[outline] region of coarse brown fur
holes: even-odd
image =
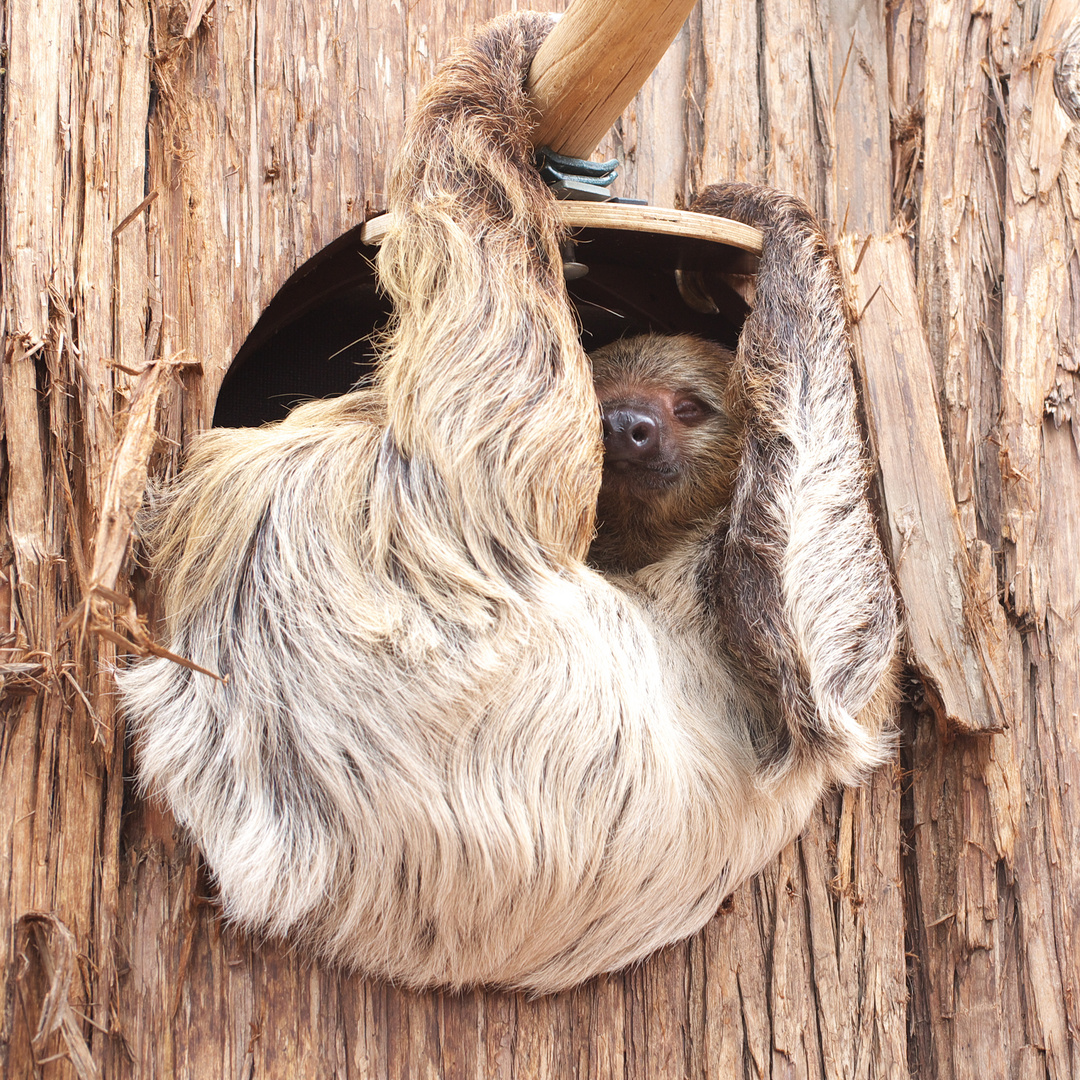
[[[331,959],[413,986],[499,984],[549,992],[634,961],[702,926],[727,893],[795,837],[826,785],[857,780],[888,754],[885,727],[896,645],[896,604],[870,512],[837,272],[818,227],[796,199],[739,184],[708,189],[696,207],[759,225],[766,234],[754,308],[723,376],[725,429],[715,452],[696,439],[682,448],[735,470],[706,483],[722,501],[688,497],[651,559],[639,543],[619,574],[587,566],[603,467],[598,399],[562,283],[555,204],[532,166],[524,76],[549,20],[525,14],[496,21],[448,63],[417,102],[389,194],[395,221],[379,256],[379,273],[397,311],[373,388],[297,408],[283,423],[257,430],[212,432],[201,439],[179,481],[158,499],[149,536],[173,651],[229,678],[225,684],[158,657],[136,665],[120,678],[143,786],[161,796],[204,851],[228,915],[245,926],[304,940]],[[696,344],[661,346],[663,365],[638,343],[635,364],[699,375]]]

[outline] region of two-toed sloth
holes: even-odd
[[[648,338],[612,345],[594,358],[605,423],[562,278],[556,205],[533,167],[525,76],[549,19],[524,14],[495,22],[446,64],[421,97],[397,161],[390,197],[394,223],[377,264],[396,311],[373,387],[300,407],[277,426],[208,433],[151,515],[150,544],[163,595],[171,650],[227,678],[224,683],[161,658],[137,664],[120,679],[144,786],[161,795],[204,852],[229,916],[245,926],[300,937],[334,960],[413,986],[489,983],[550,992],[639,959],[703,926],[726,895],[796,836],[825,786],[855,780],[884,758],[897,629],[894,595],[869,508],[838,274],[819,228],[796,199],[740,184],[707,189],[694,208],[756,224],[765,236],[754,305],[734,354],[690,338]]]

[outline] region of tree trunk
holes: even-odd
[[[282,943],[252,939],[223,924],[198,857],[170,817],[136,791],[109,667],[141,630],[124,598],[139,590],[127,539],[146,475],[174,471],[195,432],[208,425],[223,374],[262,310],[298,265],[385,203],[386,170],[415,94],[453,41],[510,4],[413,2],[0,0],[3,23],[0,458],[0,1077],[789,1077],[1068,1078],[1080,1075],[1080,135],[1080,26],[1073,0],[905,0],[884,4],[704,0],[602,150],[624,160],[618,193],[670,206],[725,176],[785,187],[810,201],[837,243],[849,282],[868,429],[881,459],[882,516],[908,613],[911,674],[896,760],[865,787],[828,796],[801,839],[734,895],[702,933],[631,970],[537,1001],[506,993],[414,994],[321,967]]]

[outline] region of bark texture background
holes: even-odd
[[[175,470],[192,436],[209,422],[221,377],[263,308],[301,262],[384,203],[386,169],[411,101],[449,45],[510,0],[176,0],[0,0],[2,364],[0,454],[0,1077],[787,1077],[1066,1078],[1080,1076],[1080,24],[1073,0],[703,1],[606,146],[625,160],[619,193],[673,206],[721,176],[769,183],[802,194],[828,223],[849,277],[870,431],[883,457],[882,502],[896,565],[934,554],[946,585],[921,572],[903,585],[910,613],[944,610],[957,645],[918,645],[898,758],[866,787],[827,798],[802,839],[732,897],[703,933],[634,969],[545,1000],[495,993],[413,995],[319,967],[282,945],[248,939],[221,924],[198,858],[166,815],[135,795],[109,668],[133,632],[128,535],[147,470]],[[897,460],[913,453],[908,489]]]

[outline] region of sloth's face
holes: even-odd
[[[598,385],[596,389],[600,404],[604,447],[603,485],[612,496],[617,493],[625,498],[650,500],[658,493],[678,487],[687,476],[687,465],[694,460],[694,442],[702,440],[696,429],[715,427],[719,416],[718,410],[689,388],[674,389],[656,384],[637,383],[623,386]],[[705,442],[714,433],[705,431]]]
[[[592,354],[595,385],[603,427],[604,459],[602,482],[597,505],[597,535],[589,559],[597,568],[627,571],[664,558],[671,548],[705,523],[711,522],[727,503],[737,450],[735,434],[723,402],[732,355],[727,350],[693,337],[648,336],[619,341]]]

